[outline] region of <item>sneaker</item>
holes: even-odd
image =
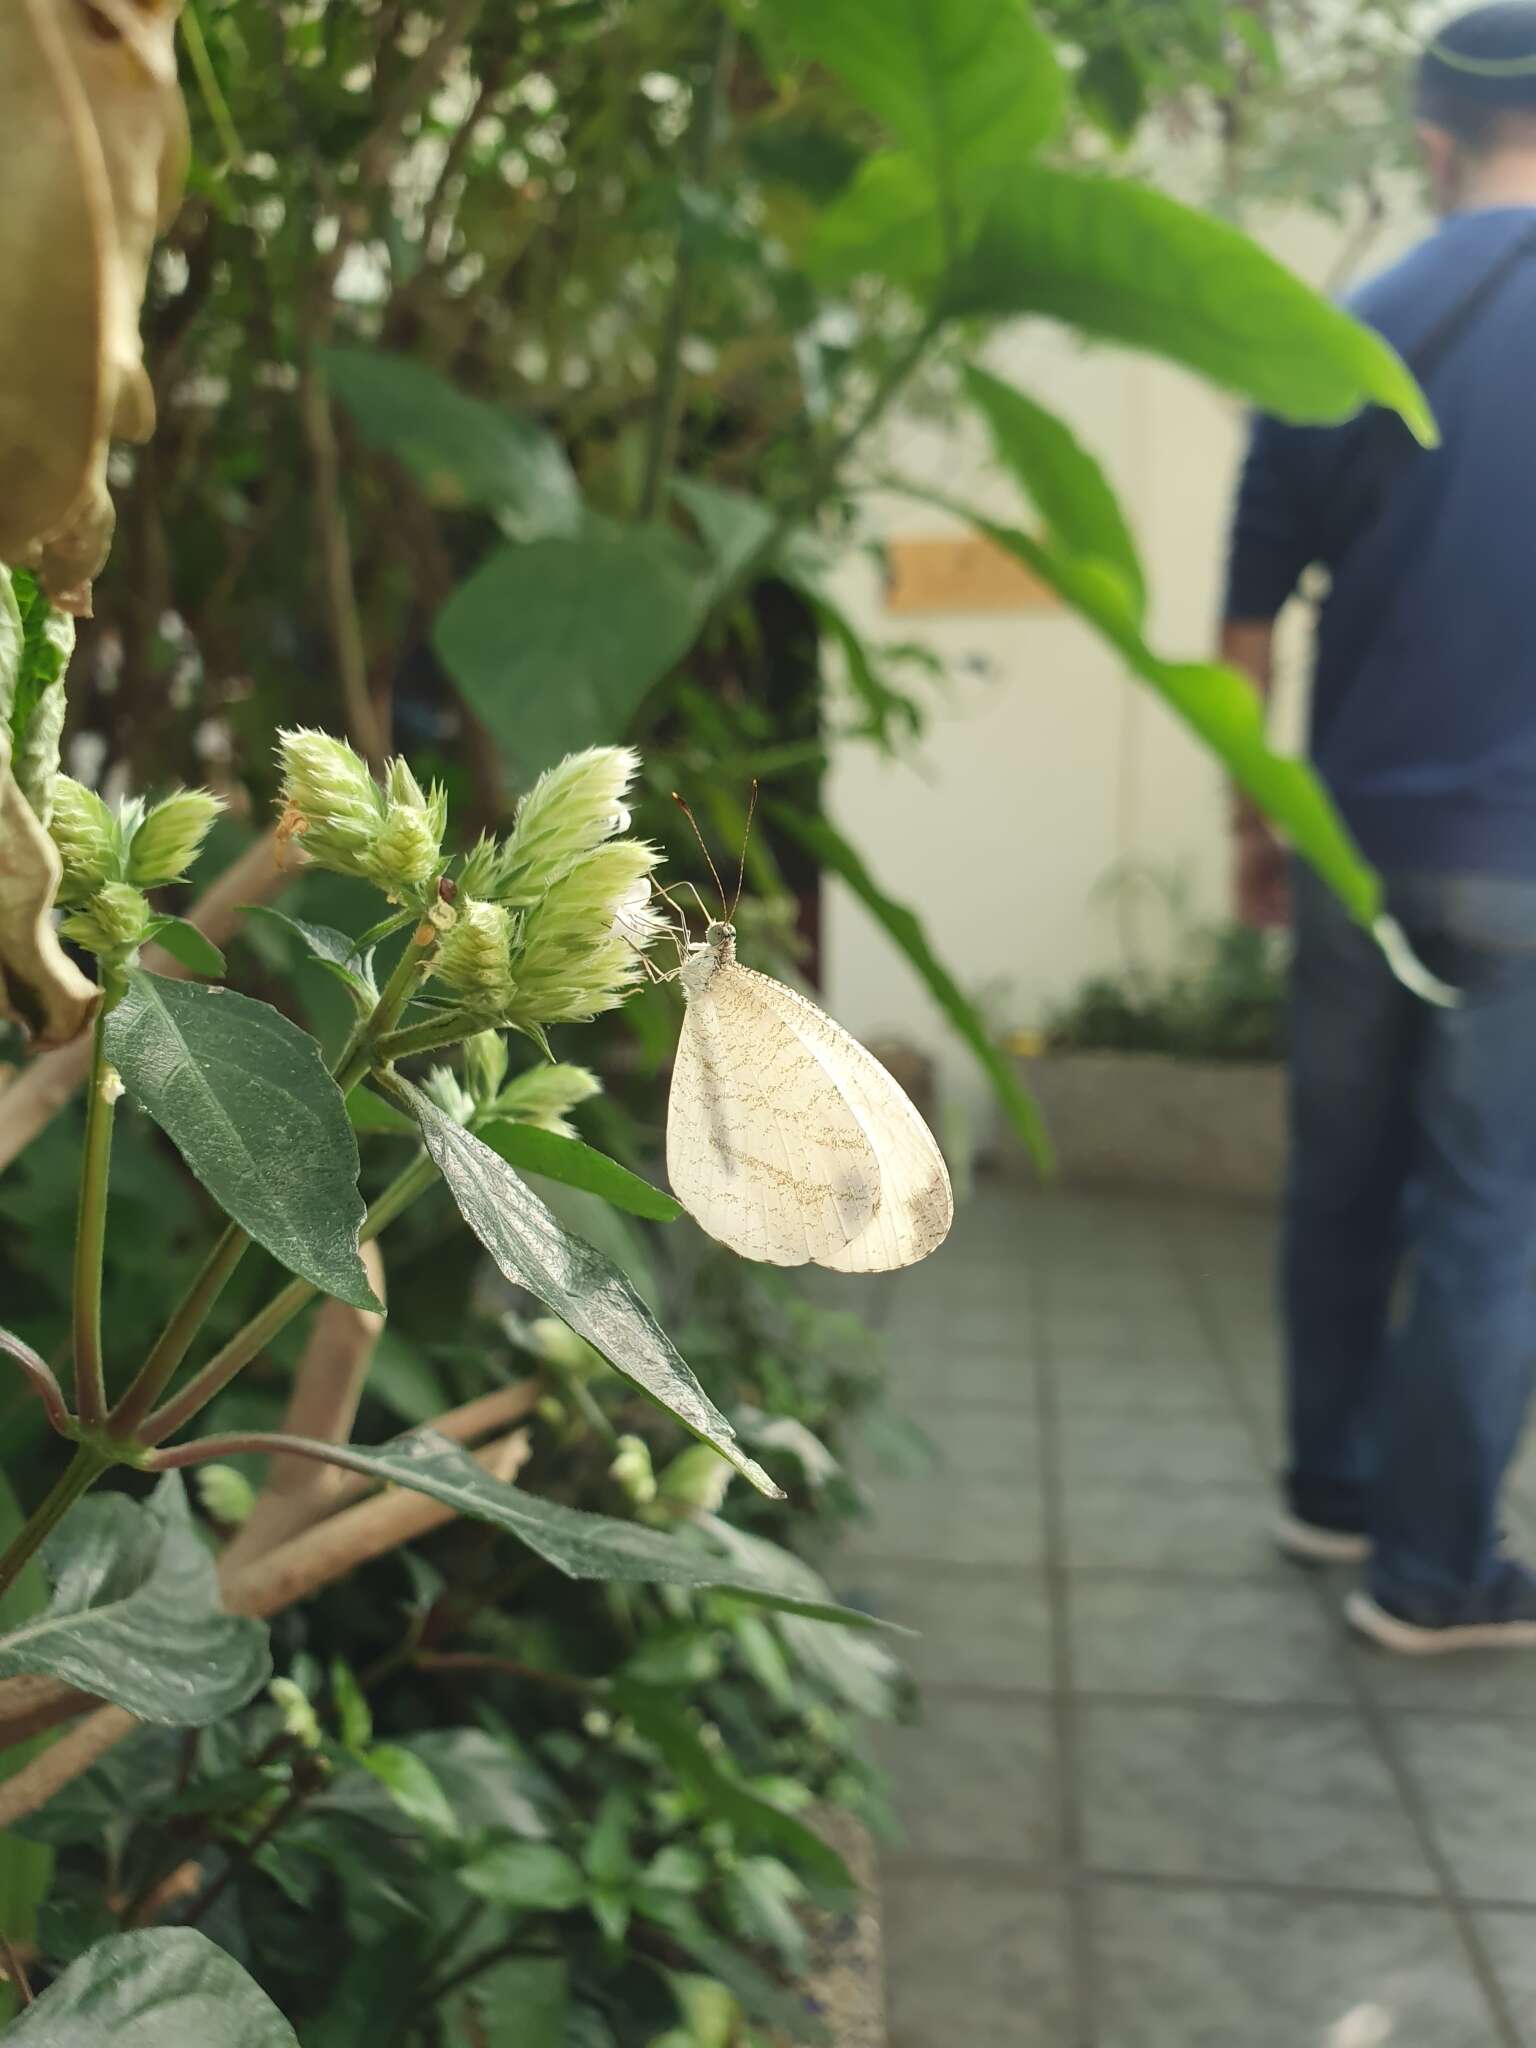
[[[1367,1559],[1370,1553],[1370,1540],[1363,1532],[1333,1528],[1309,1521],[1288,1510],[1278,1516],[1273,1529],[1274,1540],[1284,1555],[1298,1562],[1317,1564],[1357,1564]]]
[[[1427,1623],[1409,1618],[1361,1588],[1346,1597],[1344,1612],[1354,1629],[1382,1647],[1403,1655],[1432,1655],[1483,1649],[1536,1649],[1536,1574],[1513,1560],[1504,1560],[1495,1579],[1477,1595],[1473,1611],[1453,1620]]]

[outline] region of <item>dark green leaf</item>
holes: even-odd
[[[493,1847],[459,1868],[458,1881],[473,1894],[499,1906],[520,1911],[568,1912],[583,1902],[587,1894],[587,1879],[573,1857],[549,1843],[513,1842]]]
[[[568,752],[621,739],[643,698],[690,646],[702,623],[710,590],[701,559],[673,532],[590,519],[579,535],[501,548],[457,589],[437,617],[432,635],[437,651],[467,700],[525,778],[552,765]]]
[[[514,1167],[596,1194],[616,1207],[653,1221],[674,1221],[684,1213],[673,1198],[586,1143],[533,1125],[494,1117],[477,1125],[476,1134],[500,1157]],[[402,1116],[401,1123],[414,1130]]]
[[[402,1738],[399,1746],[410,1751],[431,1773],[454,1814],[460,1833],[478,1829],[499,1830],[536,1840],[549,1832],[537,1804],[547,1788],[536,1769],[517,1749],[514,1743],[478,1728],[431,1729]]]
[[[992,1084],[1008,1116],[1042,1171],[1051,1169],[1052,1151],[1035,1103],[1019,1081],[1012,1064],[996,1044],[984,1020],[931,949],[919,920],[911,910],[884,895],[852,846],[823,818],[810,816],[786,804],[775,803],[768,807],[775,822],[810,853],[824,870],[841,877],[879,921],[921,977],[960,1037],[967,1043]]]
[[[444,506],[467,504],[493,511],[510,537],[525,540],[573,533],[581,521],[580,489],[562,449],[548,433],[504,408],[466,395],[429,368],[403,355],[337,347],[321,355],[328,383],[346,407],[363,441],[398,458],[413,473],[433,503]]]
[[[611,1887],[620,1885],[634,1875],[635,1865],[630,1840],[636,1817],[634,1801],[630,1795],[617,1789],[605,1793],[583,1846],[582,1861],[589,1876],[597,1883]]]
[[[952,273],[942,293],[941,311],[953,316],[1047,314],[1085,334],[1166,356],[1286,418],[1339,421],[1371,401],[1397,409],[1423,441],[1435,438],[1429,409],[1411,373],[1384,340],[1318,295],[1238,230],[1138,184],[1035,166],[1019,172],[990,209],[977,245]]]
[[[354,1674],[342,1659],[336,1657],[331,1664],[331,1692],[337,1716],[340,1740],[345,1748],[355,1753],[363,1752],[373,1741],[373,1725],[372,1714],[365,1695]]]
[[[955,250],[966,241],[988,199],[1059,126],[1065,89],[1053,48],[1024,0],[837,0],[762,0],[767,10],[788,28],[803,51],[839,74],[860,101],[878,115],[921,168],[937,202],[947,247]]]
[[[192,1928],[169,1928],[113,1935],[95,1945],[69,1967],[6,2033],[16,2048],[183,2048],[300,2048],[295,2033],[258,1985],[221,1948]]]
[[[717,1815],[726,1820],[743,1841],[770,1843],[791,1856],[820,1881],[851,1893],[854,1881],[843,1859],[804,1823],[754,1792],[706,1748],[689,1724],[681,1700],[622,1680],[613,1689],[614,1700],[643,1736],[655,1746],[678,1779],[700,1795]]]
[[[346,1099],[347,1114],[354,1130],[364,1133],[382,1133],[419,1138],[417,1126],[409,1117],[379,1095],[365,1083],[359,1083]]]
[[[571,1235],[490,1147],[454,1123],[408,1083],[399,1087],[419,1122],[425,1142],[466,1222],[508,1280],[526,1289],[600,1351],[617,1370],[681,1420],[692,1433],[713,1445],[764,1493],[781,1498],[780,1490],[736,1443],[734,1430],[704,1393],[697,1380],[623,1275],[590,1245]]]
[[[1155,654],[1142,638],[1119,581],[1094,564],[1064,556],[1023,532],[973,517],[978,529],[1025,563],[1114,646],[1134,673],[1150,683],[1216,756],[1335,891],[1359,923],[1372,926],[1381,909],[1380,879],[1361,856],[1321,781],[1306,761],[1276,754],[1269,745],[1260,699],[1247,677],[1220,663],[1167,661]]]
[[[666,1535],[643,1525],[572,1508],[492,1478],[465,1450],[427,1429],[373,1447],[333,1444],[293,1437],[271,1438],[272,1446],[296,1445],[311,1454],[374,1479],[425,1493],[471,1518],[488,1522],[512,1534],[565,1575],[574,1579],[675,1585],[689,1589],[734,1593],[768,1607],[859,1628],[881,1628],[875,1617],[837,1605],[816,1575],[725,1558],[704,1537]]]
[[[473,2032],[465,2023],[464,2048],[553,2048],[573,2048],[566,2031],[569,2002],[567,1962],[558,1956],[512,1956],[476,1978],[457,2010],[463,2015],[466,2007],[473,2009]]]
[[[808,1934],[796,1908],[805,1891],[788,1868],[776,1858],[760,1856],[740,1858],[726,1876],[724,1909],[735,1931],[750,1942],[766,1944],[774,1950],[792,1976],[804,1976],[808,1961]]]
[[[343,966],[355,964],[357,943],[346,934],[333,927],[295,918],[271,905],[250,904],[243,906],[245,916],[258,918],[298,938],[314,958]]]
[[[986,422],[998,460],[1011,472],[1041,514],[1055,546],[1063,553],[1095,559],[1122,578],[1133,613],[1140,618],[1146,591],[1137,550],[1114,493],[1098,463],[1077,441],[1065,424],[1022,392],[972,365],[963,372],[964,390]]]
[[[0,1677],[40,1673],[99,1695],[147,1721],[175,1726],[203,1726],[244,1704],[267,1682],[271,1668],[264,1625],[222,1612],[212,1559],[196,1533],[179,1474],[163,1476],[150,1500],[141,1506],[120,1495],[101,1495],[79,1502],[45,1545],[41,1556],[54,1589],[48,1609],[0,1639]]]
[[[192,974],[210,979],[222,978],[226,967],[224,954],[197,926],[180,917],[160,915],[150,925],[150,935],[167,953]]]
[[[233,1219],[289,1269],[353,1306],[378,1309],[357,1249],[364,1209],[357,1187],[358,1154],[346,1107],[313,1039],[273,1008],[236,993],[138,973],[106,1023],[107,1052],[133,1100],[167,1132],[198,1179]]]
[[[684,1897],[658,1892],[647,1894],[647,1917],[657,1921],[706,1972],[728,1987],[750,2015],[782,2030],[793,2040],[821,2044],[830,2038],[807,1998],[784,1987],[712,1929],[692,1903]]]

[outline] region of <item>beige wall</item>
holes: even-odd
[[[1171,922],[1152,894],[1108,887],[1116,868],[1142,862],[1181,882],[1195,918],[1226,914],[1225,790],[1218,769],[1144,685],[1126,680],[1115,658],[1066,612],[893,618],[884,608],[879,567],[861,554],[843,571],[842,598],[873,640],[924,639],[947,665],[922,741],[899,763],[852,742],[835,753],[828,806],[889,892],[919,912],[938,952],[970,993],[986,994],[999,1024],[1033,1026],[1089,973],[1117,967],[1131,951],[1153,962],[1170,956]],[[1244,428],[1243,406],[1174,369],[1121,351],[1085,347],[1044,322],[999,337],[987,361],[1063,416],[1107,469],[1140,543],[1152,595],[1149,636],[1162,653],[1188,658],[1208,653],[1219,603],[1226,509]],[[954,1136],[991,1117],[984,1084],[901,957],[850,894],[834,883],[828,901],[827,984],[832,1011],[860,1035],[901,1035],[936,1056]],[[989,465],[980,433],[960,418],[948,425],[898,420],[876,464],[1027,524],[1017,493]],[[1265,243],[1314,283],[1329,281],[1349,243],[1343,228],[1308,217],[1257,224]],[[954,531],[940,512],[883,494],[867,505],[873,539]],[[1402,221],[1372,244],[1367,268],[1388,259],[1419,224],[1406,207]],[[1279,724],[1298,729],[1294,685]]]

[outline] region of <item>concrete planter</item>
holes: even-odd
[[[1061,1184],[1070,1187],[1167,1193],[1259,1203],[1278,1199],[1284,1172],[1284,1073],[1279,1064],[1191,1061],[1158,1054],[1055,1051],[1017,1059],[1020,1076],[1039,1102],[1058,1152]],[[1010,1170],[1031,1171],[1018,1139],[1004,1131],[1001,1162]]]

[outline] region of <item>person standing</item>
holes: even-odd
[[[1418,139],[1441,224],[1350,302],[1420,372],[1443,435],[1438,450],[1417,451],[1395,418],[1377,412],[1332,430],[1256,422],[1234,513],[1222,652],[1268,690],[1275,617],[1314,563],[1332,573],[1318,623],[1310,735],[1312,757],[1421,960],[1462,994],[1457,1007],[1434,1008],[1405,990],[1376,946],[1308,869],[1291,865],[1256,810],[1240,801],[1234,822],[1238,912],[1256,924],[1294,920],[1290,1159],[1281,1258],[1290,1448],[1280,1545],[1301,1560],[1364,1561],[1364,1582],[1346,1601],[1353,1625],[1388,1648],[1409,1654],[1496,1645],[1536,1647],[1536,1573],[1502,1545],[1498,1502],[1528,1408],[1536,1349],[1536,0],[1500,0],[1454,19],[1430,41],[1418,68]]]

